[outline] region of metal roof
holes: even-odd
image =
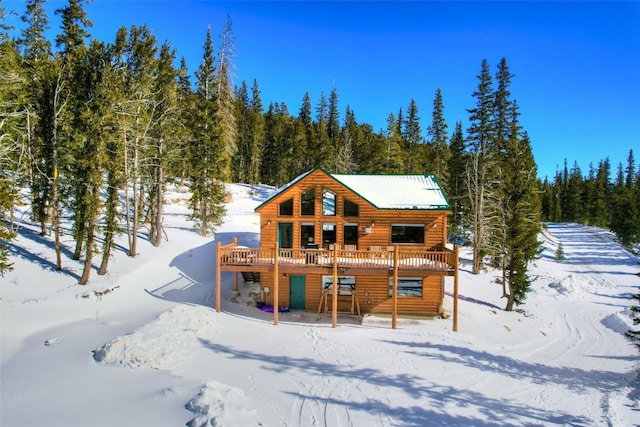
[[[380,209],[450,209],[450,206],[442,188],[434,175],[353,175],[331,174],[332,177]]]
[[[409,209],[432,210],[450,210],[450,205],[438,180],[434,175],[366,175],[332,174],[321,169],[316,169],[304,173],[279,189],[271,197],[256,208],[256,211],[270,200],[282,193],[317,170],[332,178],[343,186],[349,189],[378,209]]]

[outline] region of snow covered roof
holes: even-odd
[[[332,178],[342,185],[357,194],[372,205],[379,209],[409,209],[432,210],[449,210],[450,206],[442,188],[436,176],[431,174],[423,175],[366,175],[332,174],[321,169],[316,169],[304,173],[279,189],[273,196],[256,208],[258,209],[272,199],[316,171],[320,171]]]
[[[450,206],[442,188],[434,175],[355,175],[329,174],[335,179],[375,206],[380,209],[450,209]]]

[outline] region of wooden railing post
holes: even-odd
[[[396,329],[397,325],[397,304],[398,282],[399,247],[395,244],[394,249],[393,273],[392,296],[392,329]]]
[[[338,251],[338,245],[334,243],[333,248],[333,281],[332,316],[332,326],[334,329],[337,325],[337,314],[338,294],[339,290],[338,285],[338,257],[337,259]]]

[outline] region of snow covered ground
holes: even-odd
[[[603,230],[572,224],[551,224],[543,235],[545,252],[532,268],[534,287],[521,311],[504,313],[499,270],[470,275],[469,253],[465,251],[460,281],[459,332],[452,332],[452,319],[404,320],[393,331],[387,319],[368,317],[362,323],[345,315],[334,330],[328,317],[315,321],[315,313],[280,313],[278,326],[273,326],[271,316],[245,304],[253,287],[240,282],[240,297],[233,298],[231,273],[223,273],[224,287],[221,313],[215,313],[213,307],[215,239],[199,237],[188,220],[187,194],[177,191],[171,194],[165,226],[169,240],[157,249],[142,241],[139,255],[133,260],[118,250],[105,277],[94,273],[88,286],[76,285],[82,265],[65,258],[63,272],[55,272],[50,238],[42,238],[21,213],[20,236],[12,246],[15,269],[0,279],[1,363],[0,425],[4,427],[31,426],[302,426],[640,426],[640,353],[623,335],[631,326],[629,310],[640,283],[638,258],[625,251]],[[228,206],[228,217],[215,238],[225,243],[238,236],[242,245],[258,246],[259,223],[253,209],[269,194],[270,188],[230,185],[234,200]],[[561,242],[566,257],[562,263],[555,260],[556,248]],[[451,312],[452,282],[448,280],[446,305]]]

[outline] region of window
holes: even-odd
[[[313,216],[315,213],[315,190],[312,188],[302,193],[301,198],[301,215],[306,216]]]
[[[344,216],[348,216],[355,217],[359,216],[359,206],[355,203],[345,198],[344,201]]]
[[[301,246],[304,248],[313,248],[309,245],[315,245],[315,225],[312,223],[302,223],[301,226]],[[315,247],[317,250],[317,245]]]
[[[391,229],[391,243],[402,243],[425,244],[425,226],[422,224],[392,224]]]
[[[292,216],[293,214],[293,199],[289,199],[285,201],[279,204],[279,215],[282,216]]]
[[[398,288],[397,293],[398,297],[422,297],[423,293],[422,278],[418,277],[398,277]],[[393,278],[389,278],[389,296],[393,296]]]
[[[338,276],[338,287],[339,295],[352,295],[352,292],[355,291],[355,284],[356,286],[355,276]],[[323,275],[322,278],[322,287],[323,291],[327,290],[329,295],[333,295],[333,275]]]
[[[357,247],[358,241],[358,224],[345,224],[343,232],[343,240],[345,245],[356,245]]]
[[[323,190],[323,216],[336,216],[336,194],[328,190]]]
[[[326,223],[322,225],[322,243],[324,249],[329,249],[329,245],[336,243],[336,224]]]

